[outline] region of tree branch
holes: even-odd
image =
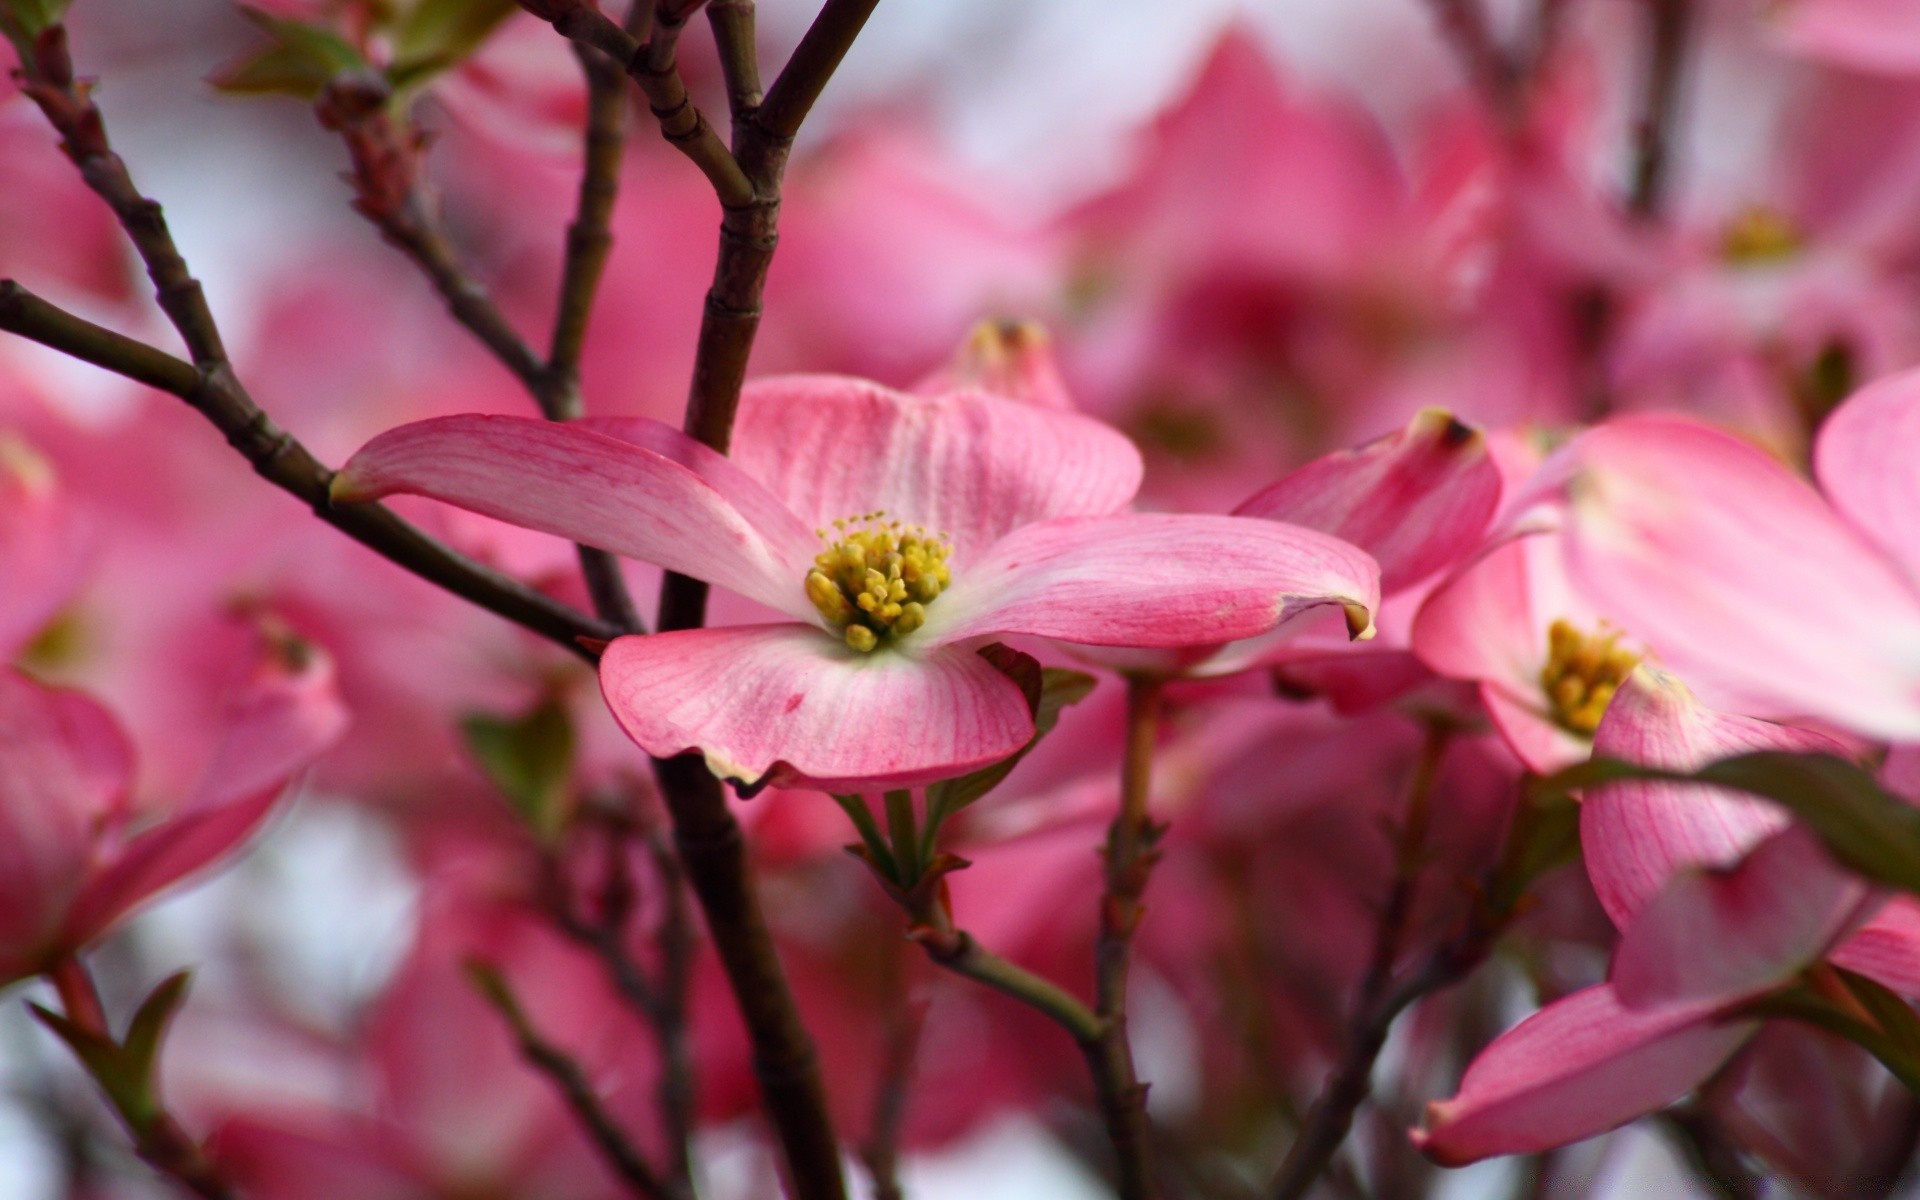
[[[61,310],[10,280],[0,280],[0,328],[185,400],[214,424],[261,476],[305,503],[319,518],[407,570],[559,644],[592,662],[597,656],[581,640],[607,641],[622,632],[457,553],[378,504],[332,507],[327,494],[334,473],[258,408],[225,364],[202,369]]]
[[[1669,178],[1670,147],[1678,112],[1681,80],[1692,18],[1690,0],[1651,0],[1642,107],[1635,128],[1634,158],[1628,201],[1629,212],[1641,219],[1657,217],[1664,205]]]
[[[477,962],[469,964],[469,973],[481,997],[506,1020],[525,1060],[553,1082],[607,1164],[629,1191],[645,1200],[677,1200],[606,1109],[578,1062],[539,1035],[498,969]]]

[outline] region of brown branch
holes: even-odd
[[[591,661],[595,656],[580,640],[609,641],[621,631],[457,553],[378,504],[332,507],[327,494],[334,473],[261,411],[224,363],[201,369],[156,349],[90,323],[39,298],[12,280],[0,280],[0,328],[181,398],[210,420],[261,476],[305,503],[319,518],[407,570],[559,644]]]
[[[102,1087],[133,1143],[136,1155],[153,1169],[204,1200],[236,1200],[237,1194],[227,1179],[186,1132],[175,1117],[159,1104],[156,1085],[149,1079],[144,1109],[127,1107],[111,1088]],[[77,958],[68,957],[57,962],[46,974],[53,984],[67,1019],[87,1035],[114,1043],[100,994],[89,971]]]
[[[1518,118],[1521,106],[1520,73],[1512,59],[1494,37],[1481,0],[1429,0],[1443,37],[1452,49],[1468,79],[1491,110],[1510,123]]]
[[[1152,1143],[1146,1107],[1147,1086],[1138,1081],[1127,1032],[1127,991],[1133,936],[1144,913],[1142,898],[1158,855],[1157,844],[1164,830],[1153,823],[1148,808],[1154,742],[1157,735],[1162,681],[1137,675],[1127,680],[1127,730],[1119,809],[1110,827],[1104,852],[1105,883],[1096,953],[1096,999],[1104,1030],[1098,1046],[1086,1048],[1108,1132],[1116,1151],[1122,1200],[1146,1200],[1156,1193],[1150,1159]]]
[[[739,138],[738,123],[758,109],[763,101],[757,51],[756,10],[754,0],[711,0],[707,7],[709,24],[716,46],[727,88],[730,113],[736,123],[735,138]]]
[[[1679,107],[1681,80],[1692,18],[1691,0],[1651,0],[1642,106],[1635,127],[1634,156],[1628,202],[1630,214],[1645,220],[1658,216],[1664,204],[1669,180],[1670,153]]]
[[[1426,991],[1393,987],[1394,973],[1412,911],[1429,820],[1431,796],[1450,731],[1442,726],[1431,727],[1410,787],[1408,803],[1396,849],[1394,881],[1382,914],[1373,950],[1358,993],[1355,1022],[1342,1057],[1307,1116],[1278,1173],[1272,1192],[1276,1200],[1298,1200],[1306,1195],[1329,1166],[1351,1128],[1353,1118],[1370,1093],[1373,1068],[1395,1018]],[[1445,974],[1420,974],[1412,977],[1436,987],[1446,980]]]
[[[904,977],[898,981],[899,993],[886,1021],[885,1047],[868,1140],[860,1152],[871,1178],[873,1200],[905,1200],[898,1173],[901,1140],[910,1089],[927,1003],[907,995],[908,983]],[[896,974],[905,975],[903,964],[896,964]]]
[[[878,4],[878,0],[827,0],[754,114],[752,122],[760,137],[770,142],[790,142]]]
[[[541,1036],[513,994],[503,975],[492,966],[475,962],[467,965],[478,994],[507,1021],[523,1057],[556,1086],[606,1163],[629,1191],[645,1200],[678,1200],[608,1112],[581,1066],[567,1054]]]

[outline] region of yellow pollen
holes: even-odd
[[[805,580],[807,596],[828,623],[843,631],[847,646],[864,653],[914,632],[926,622],[926,609],[950,583],[950,539],[921,528],[886,520],[883,511],[833,521],[830,529],[815,530],[825,546]]]
[[[1729,221],[1722,233],[1721,248],[1724,259],[1736,265],[1752,265],[1778,261],[1790,256],[1800,248],[1801,238],[1797,229],[1785,215],[1764,206],[1754,205],[1744,209]]]
[[[1540,671],[1540,682],[1555,721],[1569,731],[1590,736],[1596,730],[1616,691],[1640,660],[1640,656],[1619,644],[1622,635],[1616,629],[1587,634],[1564,618],[1553,621],[1548,632],[1548,661]]]

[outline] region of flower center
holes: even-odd
[[[1554,621],[1548,631],[1549,656],[1538,677],[1555,721],[1569,731],[1592,736],[1618,688],[1640,661],[1640,656],[1619,644],[1622,635],[1616,629],[1587,633],[1563,618]]]
[[[1722,231],[1721,248],[1724,258],[1733,265],[1744,266],[1775,262],[1792,256],[1801,246],[1800,234],[1790,219],[1778,211],[1758,204],[1744,209],[1733,217]]]
[[[936,599],[951,581],[947,559],[952,550],[946,534],[932,535],[923,528],[886,520],[882,511],[834,521],[831,530],[815,531],[826,545],[804,581],[808,597],[825,619],[842,631],[847,644],[857,651],[870,652],[886,641],[897,641],[920,627],[926,620],[926,606]]]

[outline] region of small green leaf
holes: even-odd
[[[370,70],[368,60],[346,40],[325,28],[275,16],[255,8],[243,7],[242,14],[269,36],[270,44],[213,74],[208,80],[217,88],[227,92],[257,94],[287,94],[311,101],[338,76]]]
[[[1033,738],[1017,752],[995,764],[960,777],[936,783],[927,789],[928,840],[941,822],[987,795],[1007,777],[1018,763],[1056,726],[1064,709],[1088,697],[1097,681],[1085,672],[1042,667],[1031,657],[996,644],[980,652],[1023,688],[1027,694],[1035,728]]]
[[[35,40],[45,30],[61,22],[71,0],[0,0],[0,30],[15,46],[23,59],[27,57]]]
[[[556,697],[548,697],[520,718],[505,719],[485,714],[471,714],[461,720],[461,729],[470,752],[491,781],[506,795],[516,811],[543,840],[556,837],[565,821],[575,759],[576,735],[568,712]]]
[[[1510,913],[1533,884],[1550,871],[1576,858],[1579,853],[1579,806],[1568,795],[1560,794],[1524,794],[1516,808],[1500,861],[1488,889],[1488,902],[1495,912]]]
[[[397,88],[419,82],[430,75],[458,64],[475,50],[517,6],[514,0],[418,0],[401,20],[394,34],[395,58],[388,70],[389,81]]]
[[[124,1063],[136,1086],[141,1115],[128,1114],[133,1121],[150,1120],[157,1114],[157,1061],[166,1030],[186,995],[191,972],[180,971],[164,980],[149,994],[133,1017],[122,1045]]]

